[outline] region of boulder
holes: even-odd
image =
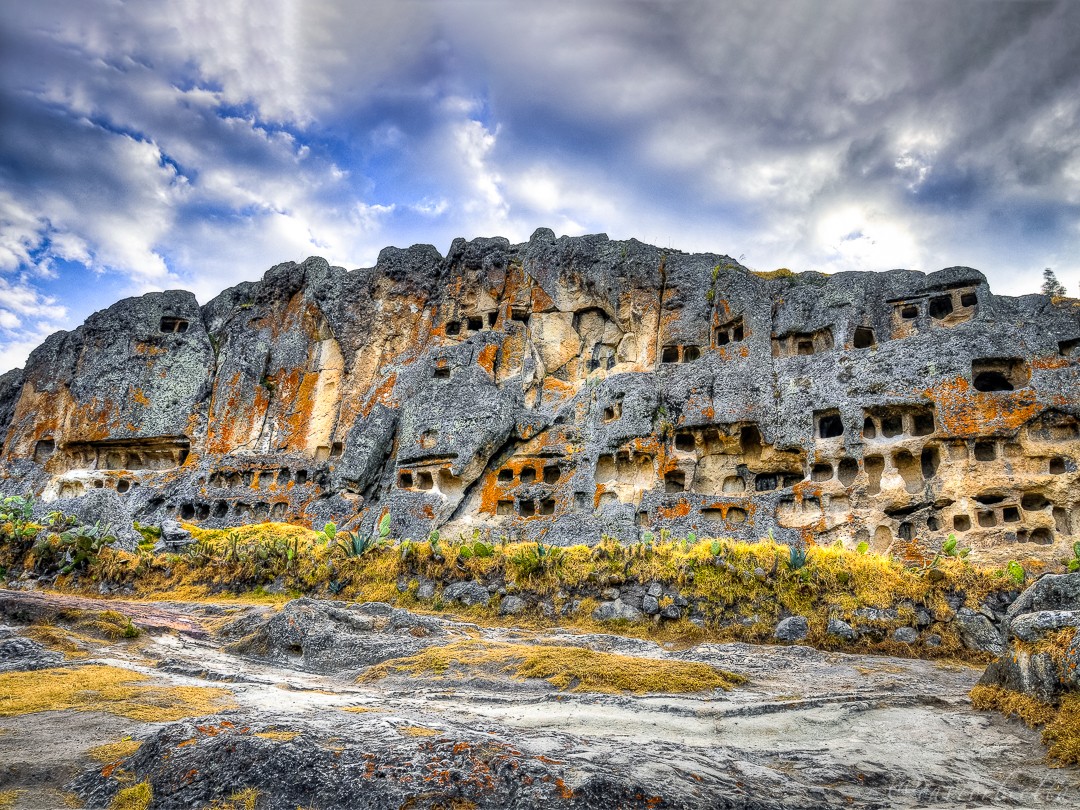
[[[366,667],[391,658],[411,655],[432,644],[445,642],[447,635],[444,622],[379,603],[358,604],[302,598],[290,601],[278,612],[241,617],[222,629],[229,651],[248,657],[267,660],[314,672],[329,673]]]
[[[847,622],[834,618],[828,620],[827,629],[827,634],[839,638],[849,641],[854,640],[857,635],[854,629]]]
[[[169,519],[162,521],[160,538],[154,547],[154,553],[167,552],[175,553],[182,551],[189,546],[195,543],[194,538],[190,532],[182,527],[178,521]]]
[[[900,627],[895,630],[892,636],[893,640],[905,644],[915,644],[918,640],[918,632],[915,628],[909,627]]]
[[[962,606],[958,611],[954,620],[957,625],[961,641],[967,649],[980,652],[987,652],[997,655],[1001,655],[1005,648],[1000,632],[988,618],[982,614]]]
[[[1043,576],[1020,595],[1006,613],[1005,622],[1007,647],[1003,648],[999,658],[988,665],[979,684],[995,686],[1023,694],[1049,704],[1057,704],[1065,691],[1080,689],[1080,628],[1080,604],[1080,573]],[[1068,630],[1064,644],[1055,634],[1063,630]]]
[[[1048,574],[1043,576],[1021,593],[1008,609],[1006,613],[1006,627],[1017,616],[1034,612],[1063,610],[1070,611],[1080,610],[1080,572],[1064,574]]]
[[[444,587],[442,595],[443,601],[448,604],[457,603],[467,606],[481,605],[486,606],[490,603],[491,595],[486,586],[481,583],[473,581],[456,582]]]
[[[809,635],[809,627],[807,619],[801,616],[792,616],[782,620],[776,625],[773,636],[778,640],[785,642],[795,642],[803,640]]]
[[[64,665],[65,658],[62,653],[50,650],[34,640],[19,636],[13,636],[0,640],[0,672],[35,670]]]
[[[629,621],[639,621],[643,616],[641,611],[621,599],[616,600],[602,603],[595,608],[592,614],[593,618],[600,621],[622,620]]]
[[[1080,627],[1080,610],[1041,610],[1037,612],[1018,615],[1013,618],[1008,627],[1009,635],[1022,641],[1034,642],[1051,632],[1065,628],[1075,628]]]
[[[505,616],[508,615],[517,615],[525,611],[528,607],[526,600],[518,596],[512,595],[507,595],[501,599],[499,606],[499,615]]]

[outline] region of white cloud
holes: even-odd
[[[1033,291],[1043,266],[1051,265],[1072,290],[1080,279],[1080,235],[1073,206],[1080,205],[1080,72],[1069,33],[1080,20],[1077,4],[954,4],[927,15],[907,2],[836,2],[825,15],[817,2],[753,0],[725,4],[409,2],[385,0],[356,7],[324,0],[201,0],[161,5],[42,0],[6,7],[0,20],[0,276],[44,314],[0,309],[0,349],[33,334],[37,324],[72,325],[86,315],[73,298],[69,314],[57,314],[40,284],[72,261],[132,292],[187,285],[205,300],[227,284],[257,277],[272,264],[317,253],[345,267],[372,263],[382,245],[430,242],[445,247],[453,236],[501,235],[520,242],[541,224],[569,234],[600,231],[683,249],[745,254],[754,267],[833,270],[971,264],[985,270],[1000,291]]]

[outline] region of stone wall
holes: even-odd
[[[115,489],[136,519],[153,524],[171,516],[213,527],[266,519],[370,526],[389,510],[394,535],[420,537],[435,528],[560,543],[595,542],[604,532],[631,542],[647,531],[803,542],[869,542],[875,550],[937,547],[952,532],[986,562],[1019,557],[1058,558],[1080,534],[1078,380],[1080,301],[993,296],[979,271],[958,266],[937,272],[754,274],[726,256],[682,253],[600,235],[560,239],[540,228],[526,245],[500,239],[456,240],[445,258],[430,246],[383,250],[375,267],[348,271],[316,258],[275,266],[259,282],[237,285],[201,308],[190,293],[173,291],[122,301],[35,349],[25,369],[0,376],[0,492],[36,494],[51,509],[96,488]]]

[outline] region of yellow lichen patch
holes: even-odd
[[[9,810],[13,808],[18,796],[21,791],[14,790],[0,792],[0,810]]]
[[[92,748],[87,752],[91,758],[103,763],[111,763],[120,761],[134,754],[142,745],[141,741],[126,738],[117,742],[104,744]]]
[[[456,674],[473,675],[494,671],[508,674],[517,679],[534,678],[543,679],[562,690],[611,693],[687,693],[718,689],[729,689],[745,681],[742,677],[701,663],[618,655],[572,646],[534,645],[468,640],[426,649],[412,656],[389,660],[371,668],[361,676],[360,681],[370,681],[398,673],[420,676],[430,674],[438,676],[452,671]]]
[[[288,742],[299,736],[300,732],[294,731],[267,731],[263,732],[258,732],[253,736],[277,742]]]
[[[116,795],[110,805],[110,810],[147,810],[153,798],[152,786],[147,782],[142,782],[127,788],[121,789]]]
[[[376,713],[385,711],[381,709],[362,706],[350,706],[348,707],[339,707],[341,711],[358,714],[367,713]]]
[[[429,737],[436,736],[441,732],[438,730],[420,726],[414,726],[408,725],[406,726],[398,726],[396,730],[403,735],[413,737]]]
[[[163,687],[144,684],[150,680],[147,676],[117,667],[97,665],[65,669],[49,669],[27,672],[0,673],[0,716],[12,716],[44,711],[101,711],[145,722],[163,722],[217,712],[234,706],[229,692],[223,689],[200,687]]]

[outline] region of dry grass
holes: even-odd
[[[1056,717],[1047,724],[1043,732],[1043,741],[1048,747],[1048,754],[1051,760],[1067,765],[1080,765],[1080,694],[1072,693],[1063,697]]]
[[[127,788],[121,789],[116,795],[110,805],[110,810],[147,810],[153,798],[152,786],[147,782],[142,782]]]
[[[141,633],[133,624],[130,618],[120,612],[112,610],[99,611],[97,610],[69,609],[58,614],[57,619],[88,635],[113,641],[135,638]]]
[[[68,660],[84,658],[88,657],[89,653],[84,645],[93,643],[93,639],[83,636],[49,624],[37,624],[26,628],[21,631],[23,635],[36,641],[46,647],[63,653]]]
[[[231,794],[226,800],[219,800],[208,806],[205,810],[255,810],[257,805],[258,799],[260,794],[258,790],[253,788],[247,788]]]
[[[607,538],[595,546],[569,546],[538,565],[536,544],[506,543],[478,555],[474,543],[442,539],[437,550],[427,541],[385,546],[357,558],[346,558],[328,548],[311,530],[279,522],[243,526],[231,532],[187,526],[199,543],[197,554],[131,554],[107,548],[87,574],[66,586],[91,591],[101,579],[131,586],[141,598],[279,604],[301,594],[353,601],[385,601],[412,610],[449,611],[486,624],[544,628],[555,624],[587,632],[612,632],[654,640],[687,643],[714,641],[769,642],[776,622],[785,615],[804,615],[811,625],[807,643],[827,649],[974,660],[987,657],[965,649],[951,619],[950,598],[958,594],[973,608],[988,594],[1013,587],[999,573],[980,569],[959,558],[939,559],[932,578],[915,550],[905,551],[908,561],[830,546],[809,548],[804,567],[791,568],[788,547],[766,540],[754,543],[725,539],[624,545]],[[606,584],[654,582],[666,583],[697,604],[707,620],[702,628],[687,621],[601,623],[592,619],[596,592]],[[416,597],[421,577],[444,584],[465,579],[508,584],[510,590],[553,601],[559,619],[546,618],[537,608],[512,617],[499,617],[497,604],[466,608]],[[930,611],[936,622],[927,630],[943,637],[938,647],[902,645],[890,639],[893,628],[911,623],[909,614],[874,622],[855,613],[863,608],[890,608],[907,600]],[[852,644],[829,636],[825,630],[831,616],[880,631],[878,642],[868,633]],[[279,579],[285,587],[282,593],[268,594],[263,587]],[[568,613],[566,601],[580,599],[576,612]],[[410,584],[404,593],[397,591],[399,578]],[[767,573],[762,579],[754,575],[758,567]]]
[[[45,711],[101,711],[136,720],[150,722],[163,722],[214,713],[233,706],[230,693],[224,689],[200,687],[166,687],[147,685],[148,676],[117,667],[96,665],[80,667],[47,669],[29,672],[0,673],[0,716],[13,716]]]
[[[429,737],[436,736],[441,733],[439,730],[420,726],[415,726],[407,725],[405,726],[399,726],[395,729],[403,735],[411,737]]]
[[[142,745],[141,741],[126,738],[117,742],[100,745],[93,748],[88,751],[90,757],[102,763],[111,763],[120,761],[133,755]]]
[[[1039,701],[1032,697],[996,686],[978,685],[971,690],[970,695],[974,707],[979,710],[995,710],[1009,717],[1017,717],[1030,727],[1035,728],[1050,722],[1057,712],[1054,707]]]
[[[534,645],[468,640],[428,648],[412,656],[389,660],[371,668],[361,676],[360,681],[372,681],[398,672],[414,676],[454,674],[466,676],[495,672],[519,679],[534,678],[543,679],[559,689],[583,692],[619,693],[687,693],[731,688],[746,681],[742,677],[701,663],[618,655],[573,646]]]
[[[1043,727],[1042,741],[1048,746],[1047,755],[1052,762],[1061,765],[1080,765],[1080,693],[1067,693],[1057,707],[1043,703],[1029,696],[994,686],[975,686],[970,694],[975,709],[998,711],[1009,717],[1016,717],[1032,728]]]

